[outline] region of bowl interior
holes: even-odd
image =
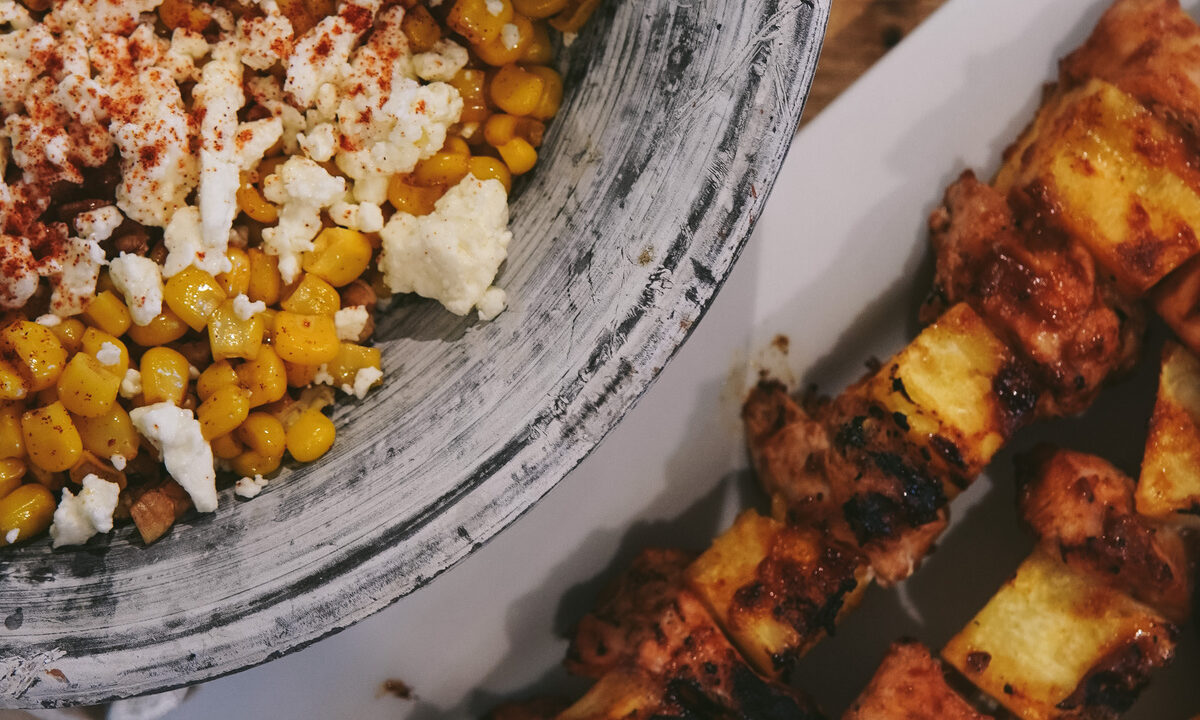
[[[335,412],[339,441],[320,462],[286,471],[252,502],[223,491],[217,513],[184,519],[160,542],[145,548],[129,527],[80,548],[51,551],[46,541],[4,552],[0,562],[0,705],[22,707],[98,702],[202,681],[277,657],[347,626],[428,582],[512,521],[547,491],[595,445],[646,388],[701,316],[737,256],[771,188],[795,128],[810,83],[828,11],[826,0],[649,0],[639,3],[604,2],[587,28],[560,56],[567,92],[562,113],[552,122],[537,170],[519,183],[512,211],[513,244],[498,283],[509,292],[510,308],[490,324],[453,316],[429,301],[404,297],[382,317],[376,336],[384,351],[385,385],[362,402],[344,403]]]

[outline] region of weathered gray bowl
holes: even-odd
[[[774,181],[797,123],[815,66],[829,0],[614,0],[603,5],[585,31],[563,55],[568,93],[564,111],[552,125],[538,170],[520,189],[513,210],[514,244],[499,283],[510,291],[511,308],[491,324],[459,319],[422,300],[401,301],[380,326],[387,383],[365,401],[336,411],[341,437],[328,457],[276,480],[254,501],[242,501],[226,490],[217,514],[188,518],[148,549],[128,527],[79,549],[51,551],[46,541],[0,554],[0,705],[23,707],[98,702],[202,681],[277,657],[346,627],[428,582],[518,517],[589,452],[647,387],[703,313],[739,253]]]

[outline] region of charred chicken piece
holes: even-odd
[[[867,687],[843,716],[841,720],[985,720],[989,717],[976,711],[948,685],[942,667],[925,646],[913,640],[902,640],[892,644],[887,654]]]
[[[1153,607],[1175,622],[1182,622],[1190,612],[1190,593],[1186,550],[1176,528],[1162,527],[1134,511],[1134,481],[1103,459],[1088,454],[1042,446],[1023,462],[1019,503],[1024,521],[1033,529],[1046,551],[1058,555],[1068,566]]]

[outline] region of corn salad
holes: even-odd
[[[417,292],[461,315],[475,309],[485,321],[504,309],[504,292],[491,284],[508,246],[507,197],[514,179],[535,167],[546,126],[562,104],[563,80],[555,70],[551,32],[576,33],[599,0],[342,0],[89,0],[0,0],[0,28],[16,62],[0,59],[0,342],[0,547],[51,533],[55,546],[77,544],[130,519],[146,544],[160,538],[185,512],[215,510],[218,485],[233,484],[238,495],[253,498],[286,461],[313,462],[331,450],[337,431],[327,413],[337,391],[360,398],[383,381],[380,349],[372,346],[377,305],[395,293]],[[440,257],[448,233],[476,254]]]

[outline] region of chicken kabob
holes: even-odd
[[[938,275],[922,317],[934,320],[909,346],[834,399],[795,401],[783,385],[766,381],[753,391],[743,410],[753,464],[773,503],[770,517],[748,510],[696,560],[663,552],[623,583],[581,625],[572,645],[568,668],[600,680],[584,698],[554,718],[712,717],[714,706],[730,717],[806,717],[802,698],[777,714],[750,707],[736,691],[747,662],[773,696],[794,661],[831,630],[873,580],[887,587],[910,576],[947,524],[947,504],[973,480],[1017,430],[1037,419],[1073,415],[1087,408],[1106,381],[1129,370],[1138,358],[1145,324],[1141,300],[1149,293],[1162,309],[1156,286],[1200,251],[1200,176],[1193,132],[1200,124],[1200,85],[1183,68],[1200,68],[1200,30],[1173,0],[1117,0],[1084,46],[1063,61],[1059,84],[1050,88],[1035,120],[1006,154],[1004,166],[991,186],[966,173],[950,189],[930,221]],[[1113,653],[1155,628],[1156,652],[1126,670],[1129,693],[1141,687],[1149,670],[1169,660],[1175,635],[1174,621],[1149,608],[1142,624],[1103,646]],[[1110,658],[1088,656],[1057,680],[1075,704],[1037,717],[1100,716],[1120,709],[1100,693],[1077,692]],[[709,654],[691,631],[716,625],[741,655]],[[1033,578],[1050,582],[1064,573],[1053,563]],[[647,591],[648,577],[663,577],[669,591]]]

